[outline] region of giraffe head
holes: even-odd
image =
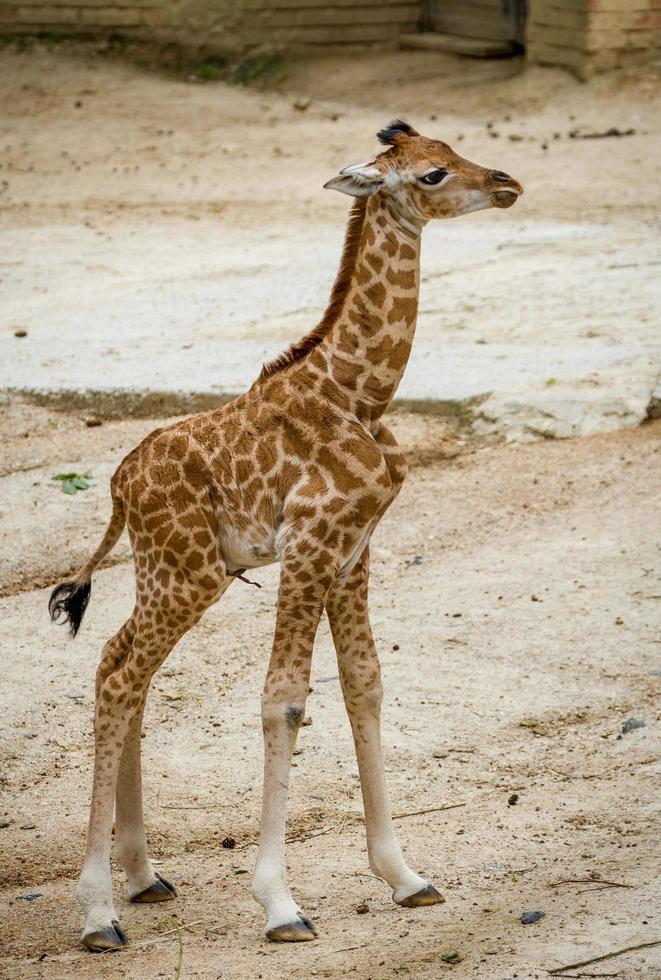
[[[422,136],[407,123],[397,120],[377,134],[378,140],[389,148],[377,156],[373,161],[344,168],[338,175],[323,186],[357,197],[368,197],[376,193],[389,197],[403,220],[419,227],[434,218],[448,218],[491,207],[506,208],[514,204],[523,190],[522,186],[508,174],[480,166],[461,157],[447,143]]]

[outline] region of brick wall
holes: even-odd
[[[118,32],[130,36],[200,45],[221,51],[235,51],[266,44],[294,47],[301,45],[385,42],[397,38],[401,33],[416,31],[421,15],[420,0],[272,0],[0,0],[0,34],[49,32],[95,34]]]
[[[567,67],[582,78],[587,78],[598,72],[641,63],[661,54],[661,0],[528,0],[527,51],[529,60],[537,63]]]

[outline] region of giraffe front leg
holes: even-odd
[[[253,896],[266,912],[266,937],[275,942],[295,942],[313,940],[317,934],[313,924],[305,917],[292,897],[288,887],[285,857],[286,812],[291,760],[299,727],[303,718],[308,690],[313,643],[331,578],[329,573],[319,576],[312,568],[308,575],[301,561],[283,561],[278,599],[278,609],[273,649],[262,697],[262,722],[264,741],[264,780],[259,851],[252,886]],[[308,585],[300,580],[307,575]]]
[[[388,882],[393,891],[393,899],[397,904],[407,907],[418,907],[441,903],[445,900],[435,887],[410,869],[404,860],[393,826],[385,778],[380,729],[380,713],[382,698],[380,667],[370,627],[368,605],[369,551],[367,547],[354,569],[345,576],[338,577],[328,595],[326,606],[337,655],[343,694],[353,733],[361,782],[365,814],[369,863],[373,872]]]

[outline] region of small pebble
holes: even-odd
[[[508,805],[512,806],[516,804],[517,803],[519,799],[519,795],[516,793],[512,793],[508,798]]]
[[[221,846],[225,849],[234,849],[236,845],[236,842],[234,838],[229,836],[222,839]]]
[[[85,425],[90,428],[95,427],[99,427],[103,425],[103,420],[99,418],[94,417],[90,417],[85,419]]]
[[[27,823],[20,825],[20,829],[25,830],[29,830],[36,829],[36,824],[32,823]]]
[[[15,331],[14,332],[14,336],[18,338],[23,338],[27,336],[27,330],[23,329],[19,329]]]
[[[28,902],[32,902],[36,900],[41,897],[43,893],[35,892],[31,892],[24,895],[17,896],[19,899],[24,900]]]
[[[356,908],[356,913],[360,915],[367,914],[369,911],[369,906],[365,903],[360,903]]]
[[[537,922],[546,915],[543,911],[533,911],[531,912],[526,912],[522,914],[520,920],[522,924],[533,924]]]
[[[636,729],[647,727],[644,721],[631,717],[623,724],[622,729],[622,733],[626,734]]]

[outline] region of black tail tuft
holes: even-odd
[[[51,619],[57,622],[63,614],[65,623],[69,623],[72,638],[76,636],[89,601],[91,590],[91,582],[81,582],[69,581],[61,584],[55,588],[51,594],[48,607]]]

